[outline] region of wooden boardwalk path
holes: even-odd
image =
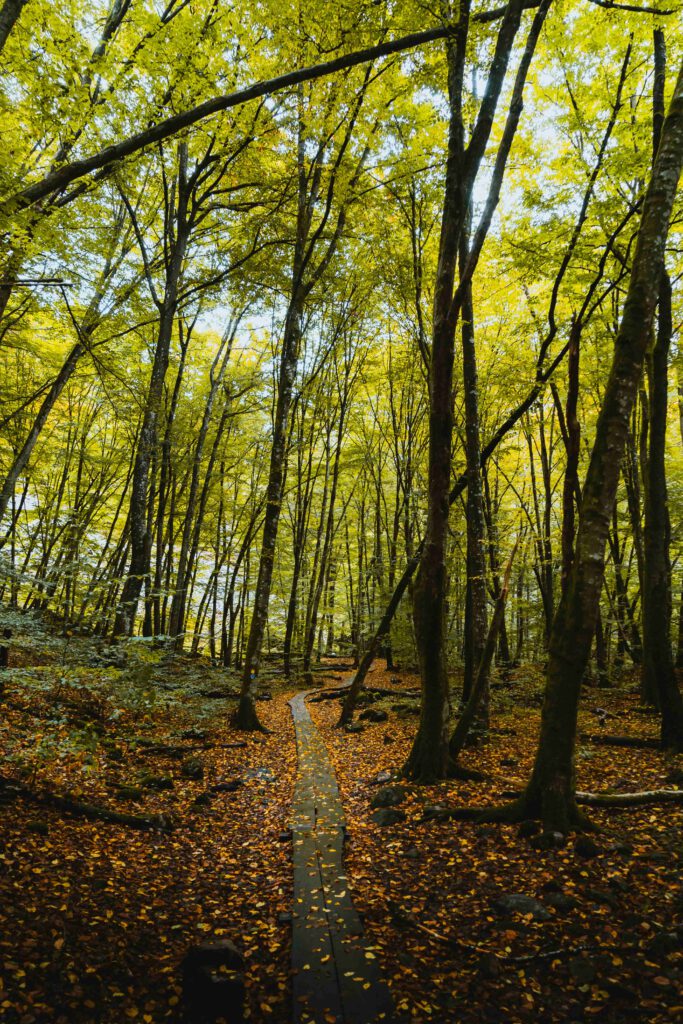
[[[344,818],[336,780],[326,749],[305,705],[307,693],[301,692],[290,701],[296,734],[299,772],[294,794],[292,819],[294,896],[292,959],[293,971],[293,1022],[299,1024],[396,1024],[389,988],[381,979],[377,961],[364,944],[362,924],[350,896],[343,864]]]

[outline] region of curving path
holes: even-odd
[[[362,924],[349,894],[343,862],[344,817],[336,780],[324,743],[312,721],[305,702],[308,691],[299,693],[289,701],[295,726],[299,771],[294,793],[292,820],[294,895],[292,950],[293,982],[293,1021],[298,1024],[396,1024],[390,991],[381,978],[377,961],[364,944]]]

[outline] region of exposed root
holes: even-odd
[[[261,722],[258,716],[253,696],[248,694],[241,697],[239,704],[232,718],[232,724],[234,728],[240,731],[254,731],[269,734],[270,730],[265,727]]]

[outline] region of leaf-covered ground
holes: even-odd
[[[125,666],[107,666],[90,641],[40,636],[19,638],[6,680],[0,734],[3,777],[128,813],[167,815],[174,827],[169,834],[88,821],[17,798],[0,804],[0,1020],[9,1024],[66,1024],[180,1021],[180,961],[198,939],[227,936],[246,954],[249,1019],[284,1023],[290,1020],[290,925],[279,916],[291,908],[291,860],[286,831],[297,760],[285,683],[274,671],[268,685],[274,698],[258,705],[270,735],[247,738],[245,747],[220,746],[245,739],[228,727],[231,699],[219,696],[236,682],[204,662],[132,648]],[[346,863],[353,894],[400,1010],[412,1022],[625,1021],[672,1022],[683,1018],[681,807],[668,806],[592,812],[600,828],[595,857],[570,842],[557,850],[540,851],[515,828],[422,820],[424,805],[484,804],[524,782],[538,727],[540,677],[529,669],[493,692],[493,734],[489,745],[467,752],[463,762],[488,774],[484,783],[453,782],[425,789],[407,786],[404,822],[382,828],[371,820],[377,770],[399,770],[416,726],[415,701],[401,694],[383,697],[372,706],[388,711],[386,723],[366,723],[360,735],[334,728],[340,705],[335,699],[309,705],[336,767],[349,828]],[[683,764],[651,750],[599,747],[585,741],[578,752],[581,789],[627,791],[672,785]],[[636,695],[625,691],[586,690],[581,731],[655,736],[657,720],[638,709]],[[182,759],[148,751],[151,744],[196,746],[204,778],[187,779]],[[516,894],[537,898],[541,913],[502,912],[493,905],[498,898]],[[401,691],[416,686],[415,677],[394,678],[379,665],[368,682]]]
[[[258,705],[272,735],[248,739],[244,748],[193,751],[203,764],[203,780],[184,779],[181,760],[147,754],[144,743],[193,744],[182,732],[199,726],[207,743],[220,744],[243,739],[227,728],[232,702],[198,695],[217,684],[217,671],[198,668],[187,658],[156,666],[152,680],[137,666],[131,673],[59,663],[6,672],[5,702],[0,727],[1,773],[42,788],[129,813],[164,813],[173,819],[172,833],[148,832],[80,819],[18,800],[0,806],[0,1019],[8,1024],[106,1022],[180,1020],[180,960],[194,942],[209,937],[230,936],[245,954],[251,1019],[286,1020],[289,1013],[289,927],[277,918],[291,903],[290,851],[281,835],[287,824],[296,756],[289,710],[282,699]],[[214,793],[206,806],[193,801],[217,783],[243,780],[235,791]],[[172,780],[172,788],[157,791],[148,787],[155,777]],[[154,687],[160,682],[168,688],[155,698]]]
[[[422,822],[424,805],[460,806],[501,802],[501,794],[519,787],[528,775],[538,730],[540,678],[521,671],[509,684],[493,691],[492,721],[497,731],[486,746],[465,753],[463,764],[487,773],[485,783],[451,782],[431,787],[406,787],[406,822],[383,828],[372,822],[370,802],[379,787],[369,783],[380,769],[397,770],[404,763],[417,720],[410,701],[385,698],[374,706],[389,710],[387,723],[368,724],[361,735],[346,734],[335,728],[338,702],[315,703],[311,711],[327,742],[336,769],[351,832],[347,864],[354,895],[399,1004],[411,1021],[506,1022],[640,1021],[667,1022],[683,1020],[683,846],[681,806],[644,806],[622,811],[592,810],[591,817],[599,827],[597,856],[585,857],[584,841],[542,853],[513,826],[476,825],[455,820]],[[657,751],[594,746],[586,741],[578,751],[579,788],[592,791],[674,788],[671,778],[680,778],[681,759],[666,758]],[[587,689],[579,726],[584,733],[657,735],[657,719],[640,711],[634,693]],[[536,898],[547,913],[547,921],[519,912],[502,913],[493,906],[500,897],[514,893]],[[368,681],[386,687],[388,675],[378,666]]]

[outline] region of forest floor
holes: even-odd
[[[245,955],[249,1020],[284,1024],[291,1019],[290,948],[292,873],[288,828],[297,757],[288,700],[294,690],[271,665],[258,709],[271,734],[245,737],[228,727],[235,678],[199,659],[156,653],[145,643],[131,644],[125,664],[86,638],[54,636],[34,620],[15,636],[0,715],[0,775],[42,794],[53,793],[136,815],[164,814],[171,831],[146,831],[80,817],[0,791],[0,1021],[10,1024],[109,1024],[180,1021],[181,960],[193,942],[229,936]],[[389,716],[352,734],[335,729],[339,701],[308,702],[337,773],[349,834],[345,855],[350,889],[398,1009],[410,1022],[480,1022],[677,1021],[683,1017],[683,810],[672,805],[591,811],[600,832],[544,852],[514,827],[423,820],[425,807],[491,803],[524,782],[534,753],[542,678],[538,669],[524,667],[493,689],[491,742],[466,752],[462,762],[487,774],[484,782],[405,788],[396,824],[378,825],[370,802],[378,792],[377,773],[399,771],[415,730],[417,701],[401,692],[416,687],[414,675],[387,673],[379,662],[367,682],[397,691],[372,704]],[[604,747],[582,742],[577,759],[581,790],[623,792],[683,785],[683,762],[653,750]],[[657,723],[628,688],[586,691],[581,710],[581,732],[655,736]],[[320,684],[332,686],[342,678],[332,663]],[[172,754],[149,749],[161,745],[199,748]],[[514,895],[531,898],[515,910]]]

